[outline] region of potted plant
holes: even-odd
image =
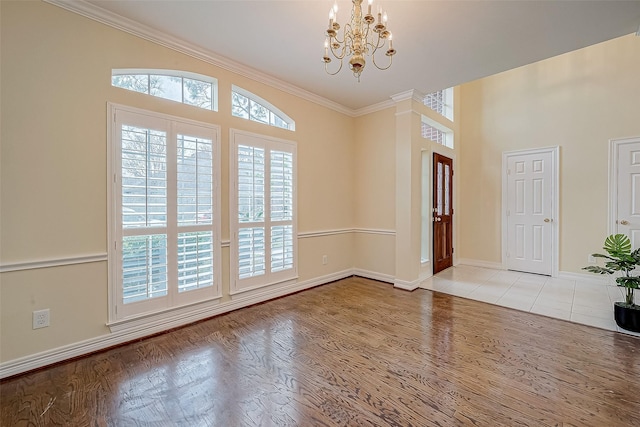
[[[634,290],[640,288],[640,276],[632,274],[638,265],[640,265],[640,247],[632,252],[632,247],[631,242],[628,236],[623,234],[615,234],[607,237],[603,248],[608,254],[592,254],[593,258],[605,258],[605,266],[592,266],[584,267],[583,269],[593,273],[604,274],[613,274],[620,271],[623,274],[615,279],[618,286],[625,288],[625,302],[614,302],[614,315],[617,325],[624,329],[636,332],[640,332],[640,305],[636,305],[634,301]]]

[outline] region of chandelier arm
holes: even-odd
[[[347,54],[346,49],[346,45],[342,45],[342,46],[340,49],[341,53],[340,51],[338,55],[331,44],[330,45],[330,50],[333,55],[336,59],[342,60],[346,55]]]
[[[372,57],[372,61],[375,67],[380,70],[385,70],[389,69],[392,64],[393,56],[394,55],[390,55],[389,57],[390,61],[388,65],[385,67],[379,67],[375,60],[375,56],[373,54]]]
[[[335,75],[341,71],[343,64],[342,58],[340,61],[340,65],[336,72],[332,72],[334,73],[329,72],[327,63],[325,63],[325,72],[330,75]]]
[[[373,50],[372,55],[379,49],[380,49],[385,46],[386,39],[385,38],[380,36],[380,33],[376,33],[377,37],[375,46],[373,43],[373,39],[370,43],[371,46]]]

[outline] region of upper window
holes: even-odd
[[[220,181],[219,130],[217,126],[120,106],[111,105],[113,119],[109,140],[111,155],[109,171],[111,191],[109,234],[113,240],[109,247],[111,297],[110,302],[110,320],[118,320],[217,298],[221,295],[220,202],[218,190]]]
[[[450,148],[454,148],[454,144],[453,131],[430,119],[425,116],[422,116],[421,131],[422,137],[430,140]]]
[[[446,89],[431,93],[425,96],[423,100],[424,105],[437,112],[448,119],[453,121],[453,88]]]
[[[239,117],[276,127],[295,131],[295,122],[283,112],[265,100],[252,93],[245,90],[234,85],[232,88],[232,112],[233,116]]]
[[[209,110],[217,111],[217,80],[207,76],[182,71],[154,69],[150,70],[130,69],[112,69],[112,86],[118,87],[137,92],[145,93],[154,96]]]

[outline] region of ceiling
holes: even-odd
[[[369,61],[359,82],[353,77],[346,64],[337,76],[326,75],[322,62],[324,35],[332,0],[262,1],[118,0],[87,0],[91,4],[135,21],[201,48],[258,70],[268,75],[354,110],[389,100],[389,96],[413,89],[426,93],[456,85],[638,31],[640,23],[640,1],[518,1],[458,1],[374,0],[374,8],[379,2],[387,12],[397,54],[390,69],[386,71],[376,70]],[[351,1],[338,0],[338,20],[342,27],[351,7]],[[381,63],[388,59],[383,54]]]

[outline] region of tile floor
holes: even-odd
[[[511,308],[614,331],[640,336],[640,334],[618,328],[613,317],[613,301],[623,301],[622,289],[603,280],[569,280],[512,271],[498,270],[464,265],[460,265],[443,271],[423,281],[419,287],[440,292]]]

